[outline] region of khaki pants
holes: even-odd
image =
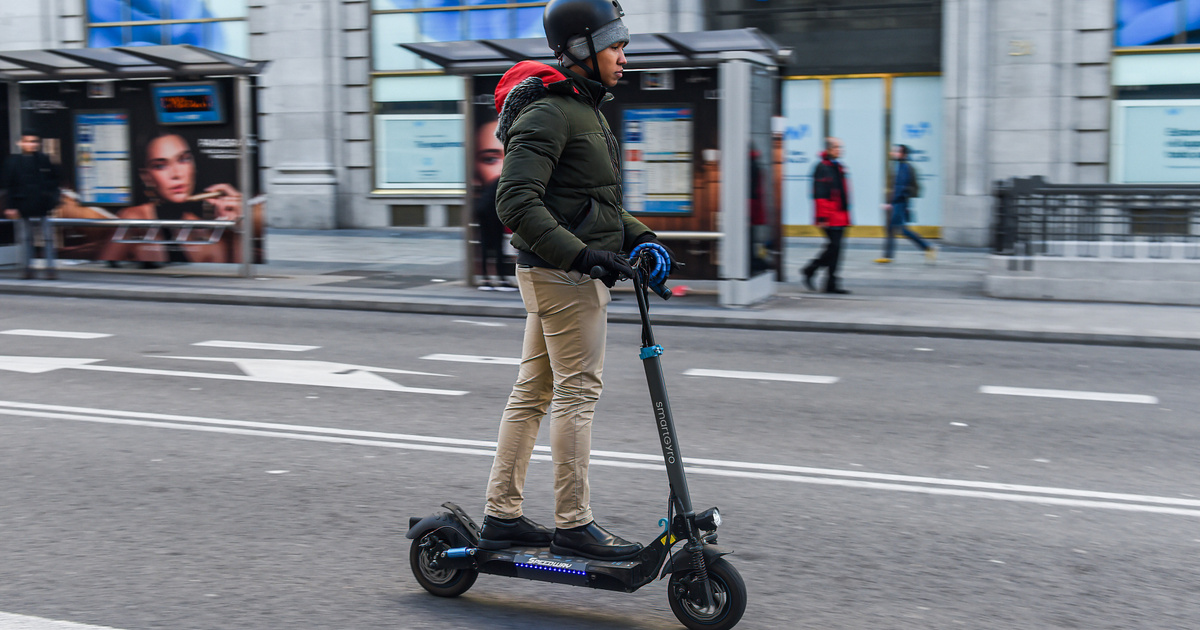
[[[523,487],[529,462],[542,418],[550,412],[550,440],[554,469],[555,525],[562,529],[586,524],[592,520],[588,479],[591,439],[591,422],[602,387],[609,291],[603,284],[579,272],[520,266],[515,274],[527,314],[520,370],[501,419],[497,451],[487,488],[486,514],[504,519],[522,516]]]

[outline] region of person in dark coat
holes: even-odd
[[[19,143],[21,153],[12,155],[6,160],[0,182],[7,198],[6,216],[19,220],[21,224],[21,237],[25,251],[23,276],[26,280],[34,278],[32,262],[35,256],[33,222],[37,222],[41,230],[46,279],[56,279],[54,234],[49,219],[50,212],[57,206],[60,195],[57,170],[47,155],[41,152],[41,138],[34,133],[24,133]]]
[[[846,294],[851,293],[841,287],[838,272],[845,230],[851,225],[849,186],[844,168],[839,160],[842,153],[842,144],[839,139],[830,137],[826,139],[821,162],[815,167],[813,175],[813,198],[815,206],[815,224],[823,230],[827,240],[824,250],[801,270],[805,287],[815,292],[814,277],[821,268],[828,269],[823,291],[827,293]]]
[[[909,160],[909,146],[902,144],[896,144],[890,155],[895,164],[893,177],[892,191],[883,207],[887,219],[885,246],[883,256],[873,261],[882,264],[892,263],[895,247],[895,235],[899,231],[924,252],[928,262],[932,263],[936,258],[936,249],[906,226],[911,219],[910,205],[919,188],[918,175]]]

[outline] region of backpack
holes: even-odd
[[[907,198],[915,198],[920,197],[921,191],[920,189],[919,176],[915,168],[909,162],[910,174],[910,179],[907,185],[906,194]]]

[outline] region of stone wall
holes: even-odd
[[[993,182],[1009,178],[1041,175],[1057,183],[1100,183],[1108,181],[1109,71],[1113,19],[1111,3],[1088,0],[944,0],[943,59],[945,158],[943,238],[951,244],[986,246],[990,227]]]

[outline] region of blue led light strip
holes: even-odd
[[[522,563],[514,563],[516,567],[535,569],[545,571],[568,574],[575,575],[587,575],[587,571],[582,571],[566,569],[562,569]]]

